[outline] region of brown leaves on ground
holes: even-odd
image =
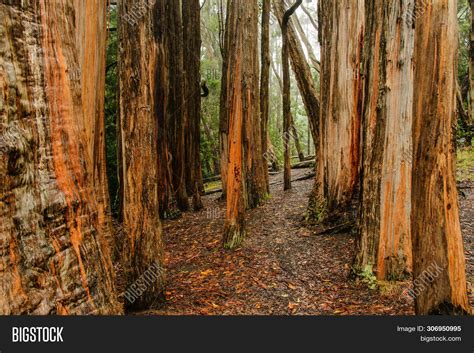
[[[354,241],[350,234],[313,235],[312,231],[304,227],[302,222],[313,181],[307,180],[293,184],[293,191],[283,192],[280,184],[272,188],[272,196],[261,208],[247,212],[247,237],[242,247],[234,251],[224,251],[221,245],[225,204],[217,200],[218,194],[204,199],[206,209],[198,213],[187,213],[181,219],[164,223],[167,276],[167,302],[160,309],[140,314],[171,315],[395,315],[413,314],[413,303],[405,293],[408,284],[390,285],[390,289],[368,289],[366,285],[349,280],[348,276],[353,255]],[[309,170],[297,171],[294,179]],[[471,221],[474,210],[470,209]],[[272,178],[282,178],[280,174]]]

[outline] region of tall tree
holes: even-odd
[[[318,160],[321,164],[318,169],[315,194],[311,202],[310,208],[311,218],[319,222],[339,210],[345,210],[349,204],[354,192],[359,174],[360,146],[360,131],[361,115],[360,108],[362,80],[360,70],[362,59],[364,16],[364,2],[349,0],[320,0],[319,14],[321,21],[322,54],[321,67],[321,109],[320,136],[318,150]]]
[[[80,52],[77,45],[75,34],[92,35],[82,27],[76,27],[74,2],[64,1],[38,1],[11,1],[0,3],[0,87],[4,88],[0,97],[0,236],[3,246],[1,260],[3,267],[0,279],[0,314],[111,314],[120,312],[114,288],[110,252],[106,239],[111,239],[110,228],[101,227],[100,213],[105,207],[102,192],[87,174],[93,169],[95,160],[89,155],[91,126],[87,125],[96,122],[96,101],[82,96],[85,68],[78,72]],[[88,3],[93,8],[90,25],[99,38],[106,34],[99,24],[104,2]],[[89,73],[100,81],[100,65],[86,69]],[[83,115],[92,110],[90,115]]]
[[[305,157],[300,143],[299,136],[297,128],[295,124],[293,115],[290,110],[290,131],[289,136],[286,137],[288,142],[290,142],[289,141],[288,137],[292,137],[294,141],[296,150],[298,154],[299,161],[301,162],[305,161]],[[273,71],[278,83],[279,89],[280,87],[280,92],[283,92],[283,83],[281,78],[275,67],[274,63],[272,61],[272,67]],[[308,133],[310,136],[310,129],[308,129]]]
[[[85,142],[92,161],[89,165],[91,169],[87,171],[98,192],[98,214],[99,224],[104,227],[111,227],[110,202],[107,174],[105,136],[105,94],[106,55],[107,37],[107,1],[81,0],[75,0],[76,42],[79,54],[79,67],[77,71],[72,71],[74,79],[80,79],[82,88],[81,96],[82,96],[83,119],[78,119],[79,127],[85,134]],[[107,239],[113,249],[115,239]],[[113,235],[109,229],[105,234]]]
[[[412,145],[413,68],[414,29],[408,21],[398,21],[399,18],[407,18],[414,10],[414,0],[404,0],[391,3],[374,0],[366,0],[365,5],[366,22],[365,27],[364,72],[365,84],[362,118],[362,162],[359,229],[355,267],[356,271],[366,271],[368,265],[379,279],[398,280],[406,278],[410,275],[412,266],[410,217],[411,205]]]
[[[193,207],[196,212],[203,208],[201,197],[202,173],[200,151],[201,91],[201,82],[200,67],[201,57],[200,4],[199,0],[183,0],[182,5],[183,10],[184,52],[184,59],[185,85],[184,94],[185,100],[184,105],[187,123],[186,140],[186,178],[187,192],[193,199]]]
[[[227,191],[228,170],[229,162],[229,146],[228,142],[229,136],[229,109],[228,104],[229,100],[227,91],[229,78],[228,76],[229,68],[229,47],[230,37],[233,35],[232,30],[229,26],[229,10],[230,2],[226,0],[226,6],[224,6],[224,0],[219,0],[220,7],[219,16],[219,40],[222,59],[222,68],[221,87],[220,98],[219,121],[219,131],[221,174],[222,190],[222,199],[226,199]]]
[[[256,146],[261,142],[261,136],[255,133],[255,127],[259,125],[259,112],[258,37],[258,0],[244,2],[239,0],[230,0],[228,18],[228,41],[227,50],[228,60],[227,71],[223,73],[227,78],[228,122],[228,145],[229,157],[227,187],[227,208],[224,235],[224,247],[232,249],[240,245],[245,236],[244,222],[245,208],[255,206],[260,200],[256,189],[259,182],[256,177],[259,161],[263,165],[263,155],[259,155]]]
[[[319,73],[320,71],[320,64],[319,60],[317,60],[314,50],[306,34],[303,29],[299,19],[298,16],[294,16],[292,21],[301,40],[305,47],[308,54],[308,57],[314,69]]]
[[[470,312],[467,296],[465,268],[465,258],[459,218],[458,198],[454,168],[455,160],[453,141],[451,130],[456,108],[457,46],[457,2],[449,0],[435,0],[426,5],[423,15],[417,17],[415,25],[415,39],[414,60],[415,64],[413,145],[414,157],[412,185],[412,214],[411,221],[413,242],[414,278],[421,278],[433,265],[440,269],[438,275],[422,288],[418,288],[415,280],[415,291],[419,292],[415,301],[417,314],[464,314]]]
[[[288,24],[287,33],[289,55],[299,91],[302,98],[305,110],[308,117],[309,126],[313,140],[316,145],[319,145],[319,130],[320,108],[319,94],[316,89],[316,85],[312,75],[310,66],[306,60],[304,52],[291,20]],[[273,4],[276,15],[281,27],[285,11],[284,4],[281,0],[273,0]]]
[[[120,88],[120,126],[123,163],[123,227],[125,234],[123,250],[124,271],[127,285],[132,285],[148,270],[153,267],[154,271],[153,281],[147,286],[141,296],[132,303],[125,303],[136,308],[148,307],[163,299],[164,282],[162,269],[163,257],[157,183],[158,177],[158,129],[157,116],[163,113],[164,107],[157,105],[164,101],[167,94],[166,80],[162,80],[166,61],[167,24],[166,20],[167,12],[165,0],[156,1],[151,7],[143,0],[119,1],[119,22],[118,26],[120,47],[119,72]],[[128,20],[136,9],[141,9],[139,18],[132,21]]]
[[[281,27],[283,40],[282,49],[283,80],[283,92],[282,96],[283,102],[284,134],[284,190],[288,190],[291,189],[291,159],[289,139],[291,126],[291,82],[289,61],[288,26],[291,17],[301,4],[303,0],[297,0],[283,15]],[[282,1],[284,5],[284,0],[282,0]]]
[[[167,30],[168,34],[168,57],[169,77],[173,78],[168,81],[169,88],[167,117],[168,116],[169,149],[171,154],[172,176],[172,181],[174,189],[174,195],[178,208],[182,211],[187,211],[189,207],[188,197],[186,188],[185,165],[186,159],[185,132],[188,127],[188,123],[185,112],[187,98],[184,94],[185,90],[184,61],[183,26],[181,1],[169,0],[166,1],[168,26]]]
[[[270,54],[270,26],[271,4],[271,0],[263,0],[262,16],[261,43],[261,69],[260,92],[261,135],[262,137],[262,152],[264,156],[269,155],[268,150],[268,138],[269,132],[268,128],[269,118],[269,103],[270,73],[270,67],[271,63]],[[264,164],[264,182],[268,193],[270,193],[269,178],[267,163]]]

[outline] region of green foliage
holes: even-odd
[[[469,63],[470,41],[471,20],[470,15],[470,5],[468,0],[458,0],[458,11],[459,33],[459,61],[458,74],[459,80],[461,84],[469,75]]]
[[[357,279],[359,281],[366,285],[369,289],[373,290],[377,289],[378,285],[376,277],[375,277],[373,269],[371,265],[366,265],[363,269],[362,271],[354,271]]]
[[[457,176],[458,181],[469,181],[474,182],[474,147],[469,147],[467,148],[459,149],[457,153],[457,166],[456,170]]]

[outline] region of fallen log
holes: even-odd
[[[310,161],[306,161],[294,164],[291,168],[294,169],[302,169],[311,168],[315,167],[315,160],[308,160]]]

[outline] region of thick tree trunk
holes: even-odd
[[[228,105],[229,100],[227,91],[229,78],[228,76],[229,70],[229,45],[230,37],[234,35],[231,32],[232,28],[229,28],[229,9],[230,3],[228,0],[225,15],[225,21],[221,20],[221,37],[222,72],[221,83],[220,101],[219,122],[219,132],[221,180],[223,192],[221,198],[225,201],[227,194],[228,166],[229,166],[229,146],[228,142],[229,136],[229,109]]]
[[[458,198],[454,168],[455,159],[451,125],[455,117],[456,105],[457,51],[457,1],[445,0],[437,0],[429,3],[423,16],[416,19],[415,49],[414,56],[415,71],[414,100],[414,119],[413,136],[414,150],[411,227],[412,225],[414,271],[417,314],[464,314],[470,312],[467,296],[464,251],[459,219]],[[436,268],[435,275],[431,275],[429,281],[423,280],[433,268]]]
[[[245,102],[250,105],[244,108],[248,113],[249,120],[244,120],[245,135],[244,142],[245,154],[247,159],[244,163],[246,170],[247,185],[246,194],[248,208],[254,208],[263,203],[267,195],[267,186],[265,176],[267,168],[262,147],[263,142],[261,114],[260,113],[260,73],[259,50],[259,40],[258,1],[255,5],[253,1],[248,5],[256,14],[248,14],[246,28],[243,54],[244,68],[243,77],[244,91],[247,96]]]
[[[193,198],[193,210],[198,211],[203,208],[200,187],[203,184],[202,179],[202,173],[200,151],[201,91],[201,82],[200,69],[201,57],[200,4],[199,0],[183,0],[182,6],[183,10],[184,47],[185,73],[185,109],[187,125],[186,138],[186,174],[187,194]]]
[[[322,26],[321,99],[320,143],[318,149],[319,156],[317,160],[321,163],[317,173],[316,190],[310,211],[312,220],[321,221],[337,210],[344,211],[352,198],[359,174],[360,136],[360,114],[361,88],[362,81],[360,71],[362,56],[364,20],[364,1],[342,0],[320,0],[320,12]]]
[[[269,98],[270,76],[270,66],[271,62],[270,55],[270,24],[271,0],[263,0],[262,19],[261,57],[261,74],[260,97],[260,110],[262,146],[262,152],[265,157],[269,156],[268,149],[268,136],[269,132],[268,128],[269,116]],[[267,193],[270,193],[269,177],[268,170],[265,165],[263,175]]]
[[[174,190],[174,195],[178,208],[182,211],[188,211],[189,205],[186,189],[185,166],[185,132],[188,126],[185,113],[185,107],[186,97],[184,95],[184,62],[183,25],[181,7],[181,1],[171,0],[167,0],[168,39],[169,73],[170,80],[168,81],[169,89],[168,99],[169,103],[167,113],[168,117],[169,139],[169,149],[171,153],[172,179]]]
[[[143,275],[153,269],[153,276],[147,276],[147,284],[139,294],[132,296],[133,300],[128,299],[125,305],[136,308],[144,308],[163,300],[164,277],[163,272],[163,252],[159,214],[158,191],[158,129],[157,116],[163,113],[163,107],[158,105],[165,101],[166,91],[166,81],[161,81],[165,64],[166,40],[165,42],[166,18],[165,1],[156,1],[152,8],[144,4],[143,0],[128,0],[119,2],[119,26],[120,58],[119,62],[121,142],[122,148],[124,181],[123,190],[123,226],[125,237],[123,255],[126,282],[129,287],[143,280]],[[135,21],[125,20],[138,8],[142,9],[141,16]]]
[[[231,249],[240,245],[245,236],[244,222],[245,208],[258,204],[259,199],[256,176],[259,160],[263,162],[263,155],[256,156],[257,150],[256,145],[260,144],[261,138],[255,131],[255,126],[259,124],[259,109],[258,42],[258,4],[257,0],[243,2],[239,0],[230,0],[228,18],[228,55],[227,76],[228,124],[229,130],[228,145],[229,157],[227,187],[227,209],[224,236],[224,247]]]
[[[88,173],[98,193],[98,214],[99,224],[103,227],[112,227],[106,160],[105,121],[104,111],[105,107],[105,85],[106,63],[107,29],[107,0],[75,0],[76,42],[79,54],[79,67],[76,72],[72,71],[72,75],[77,75],[76,79],[81,79],[83,119],[78,119],[79,127],[85,134],[85,140],[89,155],[92,159]],[[115,248],[115,241],[112,230],[108,230],[104,233],[111,236],[108,240],[111,248]]]
[[[101,226],[101,210],[105,209],[102,192],[87,173],[94,169],[95,162],[89,154],[91,127],[83,124],[96,122],[96,100],[81,96],[81,78],[86,71],[99,80],[100,73],[96,71],[101,65],[83,68],[82,74],[77,69],[80,65],[75,33],[80,32],[85,28],[76,28],[74,3],[59,0],[55,1],[36,0],[32,1],[12,1],[0,4],[0,86],[2,90],[0,97],[0,228],[2,268],[0,272],[0,314],[111,314],[120,312],[114,288],[110,252],[106,239],[111,239],[110,229]],[[98,18],[90,18],[91,31],[97,30],[99,42],[105,33],[96,26]],[[99,16],[103,3],[96,2],[97,11],[94,15]],[[94,112],[85,117],[84,112]]]
[[[392,280],[400,280],[409,277],[412,268],[410,215],[411,207],[412,144],[413,68],[412,64],[414,40],[414,29],[405,21],[398,21],[399,18],[405,18],[414,10],[414,0],[404,0],[392,3],[375,0],[366,0],[365,5],[366,19],[364,61],[365,92],[363,104],[362,123],[362,145],[363,153],[361,185],[359,230],[354,267],[357,272],[364,271],[370,268],[379,279]]]

